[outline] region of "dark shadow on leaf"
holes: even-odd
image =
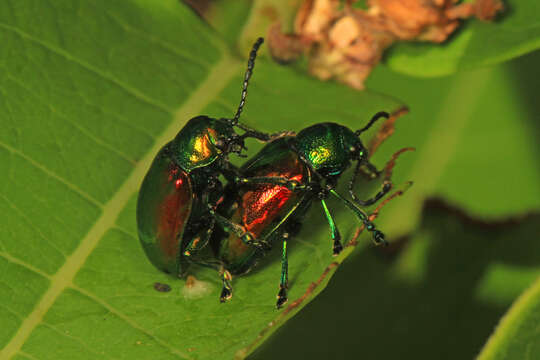
[[[538,270],[540,263],[540,243],[536,240],[540,229],[540,214],[532,214],[520,219],[511,219],[493,223],[486,223],[469,217],[458,209],[444,205],[441,201],[429,201],[424,208],[422,221],[418,231],[412,234],[401,256],[397,258],[377,248],[368,248],[342,266],[326,290],[287,324],[272,338],[253,354],[249,359],[272,359],[278,354],[280,359],[296,359],[301,358],[324,359],[332,358],[341,359],[359,358],[368,359],[471,359],[477,354],[503,314],[511,304],[512,298],[492,302],[488,296],[478,296],[479,291],[493,266],[507,265],[512,268]]]

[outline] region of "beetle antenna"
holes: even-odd
[[[253,72],[255,61],[257,54],[258,49],[264,41],[263,37],[259,37],[254,44],[251,51],[249,56],[247,69],[244,78],[242,91],[241,96],[241,100],[238,107],[237,111],[234,117],[230,122],[232,126],[238,125],[238,121],[244,107],[247,94],[247,89],[250,78]]]
[[[375,122],[381,118],[383,118],[387,119],[390,117],[389,113],[385,112],[386,111],[383,111],[379,112],[374,115],[366,126],[354,132],[358,136],[363,132],[369,129]]]

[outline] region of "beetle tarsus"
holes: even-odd
[[[333,247],[333,256],[336,256],[340,254],[343,249],[343,247],[341,243],[337,238],[334,242]]]
[[[223,286],[222,291],[220,297],[220,302],[223,303],[231,299],[232,297],[232,291],[230,288],[224,287]]]
[[[388,246],[389,244],[385,239],[385,234],[378,230],[374,230],[373,232],[373,236],[374,242],[378,245]]]
[[[287,291],[286,287],[280,285],[280,289],[277,296],[276,308],[279,309],[288,301],[287,292]]]

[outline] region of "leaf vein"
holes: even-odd
[[[20,157],[25,160],[38,169],[50,177],[58,181],[83,198],[88,201],[92,204],[99,208],[103,208],[103,204],[81,189],[77,186],[66,179],[55,173],[36,161],[31,158],[18,149],[15,148],[1,141],[0,142],[0,147],[2,147],[8,151]]]
[[[92,293],[75,285],[71,285],[70,287],[85,296],[104,308],[111,313],[121,319],[133,328],[143,333],[155,341],[160,345],[169,350],[180,358],[185,359],[191,359],[190,357],[153,334],[138,324],[127,316],[116,309],[109,304]]]
[[[100,353],[94,350],[80,338],[66,333],[62,331],[53,325],[47,322],[43,321],[43,326],[47,327],[62,336],[72,340],[80,344],[83,348],[89,352],[100,356],[100,358],[105,358],[105,354],[104,353]],[[119,358],[111,357],[110,356],[110,355],[106,357],[112,359],[117,359]]]
[[[78,58],[66,51],[46,42],[10,25],[0,22],[0,27],[7,31],[18,35],[22,38],[39,45],[55,54],[64,58],[69,61],[70,61],[95,74],[105,80],[119,87],[127,93],[143,102],[148,104],[158,109],[167,113],[172,113],[175,111],[158,101],[150,97],[129,85],[117,79],[110,74],[105,73],[88,63]]]
[[[38,233],[40,237],[56,251],[61,254],[64,259],[67,255],[60,249],[47,237],[43,233],[38,226],[34,224],[26,214],[21,210],[10,200],[4,195],[0,193],[0,198],[4,200],[26,223]]]
[[[40,96],[29,88],[25,86],[23,82],[15,77],[7,73],[7,78],[11,80],[22,88],[30,94],[44,106],[50,110],[51,114],[57,114],[59,118],[63,119],[74,127],[82,134],[93,141],[98,145],[114,153],[126,161],[133,165],[136,161],[118,149],[115,148],[111,145],[103,141],[98,138],[87,129],[81,126],[76,122],[71,120],[70,117],[65,114],[44,101]]]
[[[207,62],[202,58],[193,57],[189,54],[183,51],[181,51],[173,45],[169,43],[144,32],[142,32],[123,21],[117,15],[107,11],[106,15],[115,21],[126,31],[138,36],[152,44],[157,45],[162,48],[181,58],[201,67],[201,68],[206,69],[210,67],[211,63]]]
[[[15,264],[19,265],[31,271],[32,272],[41,276],[48,279],[51,279],[51,276],[47,274],[43,271],[27,263],[20,259],[14,257],[8,253],[6,252],[0,252],[0,256],[4,258],[8,261]]]

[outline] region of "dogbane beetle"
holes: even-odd
[[[281,273],[276,305],[279,309],[287,300],[288,274],[287,242],[298,231],[304,215],[315,200],[320,202],[329,226],[333,243],[333,254],[338,255],[343,248],[340,233],[325,200],[331,195],[335,197],[351,210],[371,234],[376,244],[386,244],[384,236],[369,219],[367,214],[359,208],[372,205],[382,198],[392,187],[389,181],[384,182],[381,190],[369,200],[361,200],[354,194],[353,187],[360,171],[371,177],[377,176],[380,172],[368,161],[368,153],[359,137],[361,133],[369,129],[379,118],[388,118],[389,114],[385,112],[376,113],[366,126],[356,131],[335,123],[319,123],[303,129],[295,136],[285,136],[268,143],[253,157],[240,168],[233,187],[228,188],[223,202],[218,209],[216,220],[228,234],[220,236],[216,233],[212,240],[213,249],[229,277],[223,284],[221,295],[222,302],[232,297],[232,288],[230,284],[230,274],[239,275],[246,273],[254,267],[259,259],[269,251],[273,242],[282,239]],[[339,194],[336,189],[339,178],[353,161],[357,162],[354,173],[349,182],[350,200]]]
[[[228,154],[233,153],[240,154],[244,147],[244,138],[251,137],[264,141],[271,140],[273,135],[258,132],[238,122],[245,104],[249,79],[253,72],[257,52],[264,39],[259,38],[251,50],[244,78],[240,102],[233,119],[217,119],[202,115],[190,119],[173,140],[163,146],[156,156],[142,183],[138,196],[136,215],[139,238],[146,255],[153,265],[165,272],[179,276],[184,274],[192,255],[205,246],[211,235],[215,221],[208,207],[215,207],[221,196],[222,185],[218,177],[222,174],[226,179],[232,179],[231,165],[228,160]],[[245,134],[239,135],[235,132],[234,126],[244,130]]]

